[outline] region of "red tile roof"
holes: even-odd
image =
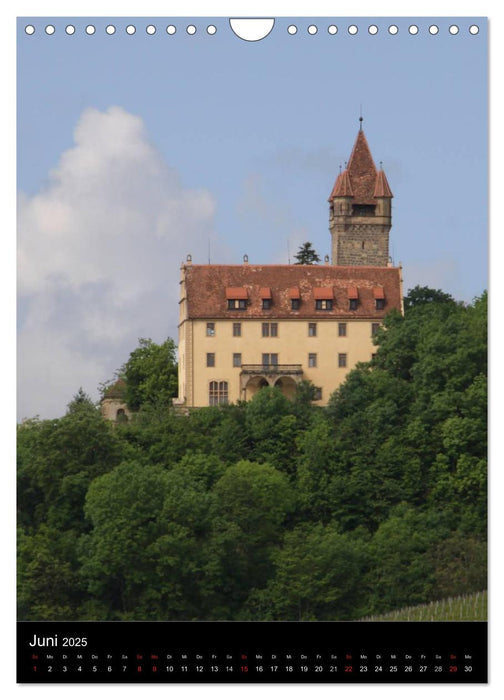
[[[392,198],[393,196],[392,192],[390,188],[385,174],[383,170],[379,170],[377,175],[374,193],[374,197],[387,197]]]
[[[374,192],[377,173],[369,147],[363,131],[359,131],[348,164],[348,173],[354,194],[354,199],[355,203],[368,204],[374,204]]]
[[[271,289],[268,287],[264,287],[260,289],[260,293],[261,299],[271,299],[272,295],[271,294]]]
[[[313,287],[313,298],[316,300],[325,300],[334,298],[334,292],[333,287]]]
[[[348,299],[358,299],[359,297],[358,290],[357,286],[349,286],[347,291],[348,295]]]
[[[377,172],[368,143],[363,131],[359,130],[346,170],[338,175],[329,199],[330,202],[334,197],[353,197],[353,204],[376,204],[376,197],[394,197],[383,170]]]
[[[375,299],[383,299],[385,298],[384,289],[381,287],[374,287],[373,290],[373,295]]]
[[[392,308],[401,309],[401,269],[390,267],[311,265],[191,265],[185,266],[185,288],[188,318],[199,319],[229,318],[233,319],[319,318],[381,318]],[[332,310],[315,310],[316,289],[331,289],[331,297],[334,301]],[[246,310],[227,310],[228,298],[248,298]],[[385,309],[376,310],[374,290],[377,286],[383,288],[386,300]],[[359,307],[351,312],[348,308],[349,288],[354,287],[359,297]],[[271,290],[272,300],[271,309],[263,310],[261,292],[266,286]],[[299,310],[293,310],[291,300],[295,289],[299,290],[300,301]],[[231,289],[235,295],[239,292],[242,296],[228,296]]]
[[[120,378],[103,393],[103,398],[118,399],[125,399],[127,387],[126,382],[123,378]]]
[[[242,287],[226,287],[226,299],[248,299],[248,294],[246,289]]]
[[[349,176],[348,170],[343,171],[345,172],[339,174],[330,197],[330,199],[337,196],[340,197],[353,197],[354,195],[352,188],[351,182]]]

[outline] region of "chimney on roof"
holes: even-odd
[[[249,255],[245,254],[243,256],[243,262],[244,264],[248,264],[249,260],[248,256]]]

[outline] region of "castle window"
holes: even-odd
[[[309,353],[308,358],[308,367],[312,368],[317,367],[317,354],[315,353]]]
[[[267,368],[270,365],[278,365],[278,354],[276,353],[263,353],[262,356],[262,363],[263,367]]]
[[[315,387],[314,390],[313,400],[321,400],[322,398],[322,387]]]
[[[237,322],[233,323],[233,336],[236,337],[240,337],[241,335],[241,324],[240,322]]]
[[[383,287],[373,287],[373,294],[375,301],[375,306],[376,310],[383,310],[385,307],[385,296]]]
[[[209,384],[209,405],[213,406],[221,404],[228,404],[228,382],[224,381],[216,382],[218,381],[211,381]]]
[[[358,306],[358,290],[356,286],[352,286],[347,288],[347,293],[349,301],[349,310],[356,310]]]
[[[128,417],[126,414],[125,409],[121,408],[117,410],[116,417],[116,421],[119,423],[124,423],[128,421]]]
[[[345,353],[339,353],[338,358],[338,367],[341,368],[346,368],[347,366],[347,354]]]
[[[300,292],[299,288],[295,287],[296,288],[292,288],[289,290],[289,294],[291,301],[291,309],[294,310],[299,310],[300,306]]]
[[[247,300],[241,299],[228,299],[228,310],[245,310],[247,305]]]
[[[308,336],[311,337],[315,337],[317,334],[317,324],[315,323],[308,323]]]
[[[347,333],[347,324],[345,323],[339,323],[338,326],[338,333],[339,337],[346,337]]]
[[[354,204],[352,207],[352,216],[375,216],[375,205],[358,204]]]
[[[241,353],[233,353],[233,367],[241,367],[242,361],[242,357]]]
[[[373,336],[379,331],[380,327],[380,323],[372,323],[371,326],[371,335]]]
[[[211,322],[210,322],[206,324],[206,335],[209,336],[215,336],[215,323]]]
[[[271,309],[272,303],[272,297],[270,288],[260,288],[260,296],[262,300],[262,309],[267,310]]]
[[[333,308],[333,300],[331,299],[318,299],[315,303],[315,309],[318,310],[332,310]]]
[[[236,287],[227,287],[226,292],[227,306],[228,310],[244,310],[247,308],[248,294],[246,288]]]
[[[271,323],[262,323],[262,337],[278,337],[278,323],[275,322]]]
[[[315,310],[332,310],[333,306],[334,292],[332,287],[325,287],[321,288],[314,288],[313,293],[315,301]]]
[[[209,367],[215,367],[215,353],[207,353],[206,356],[206,366]]]

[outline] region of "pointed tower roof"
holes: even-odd
[[[375,204],[374,196],[377,173],[367,140],[364,134],[363,130],[359,130],[348,164],[348,172],[354,195],[354,202],[358,204]]]
[[[383,169],[380,169],[377,175],[374,193],[374,197],[384,197],[393,198],[393,195],[384,172]]]
[[[330,200],[335,197],[353,197],[354,195],[351,183],[347,169],[341,173],[338,176],[329,199]]]

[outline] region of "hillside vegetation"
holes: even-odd
[[[172,340],[159,347],[144,339],[124,367],[131,402],[138,411],[133,421],[113,426],[80,390],[61,419],[25,421],[18,429],[19,619],[165,620],[351,620],[486,589],[487,358],[486,293],[465,306],[441,291],[416,288],[405,298],[405,317],[391,311],[376,338],[378,345],[375,359],[354,369],[324,409],[311,405],[313,387],[304,382],[292,403],[275,389],[264,388],[249,403],[198,409],[184,415],[173,411],[170,398],[176,391]]]
[[[400,621],[413,622],[450,622],[487,621],[487,592],[483,591],[469,595],[446,599],[412,607],[404,608],[383,615],[367,617],[362,621],[391,621],[396,622]]]

